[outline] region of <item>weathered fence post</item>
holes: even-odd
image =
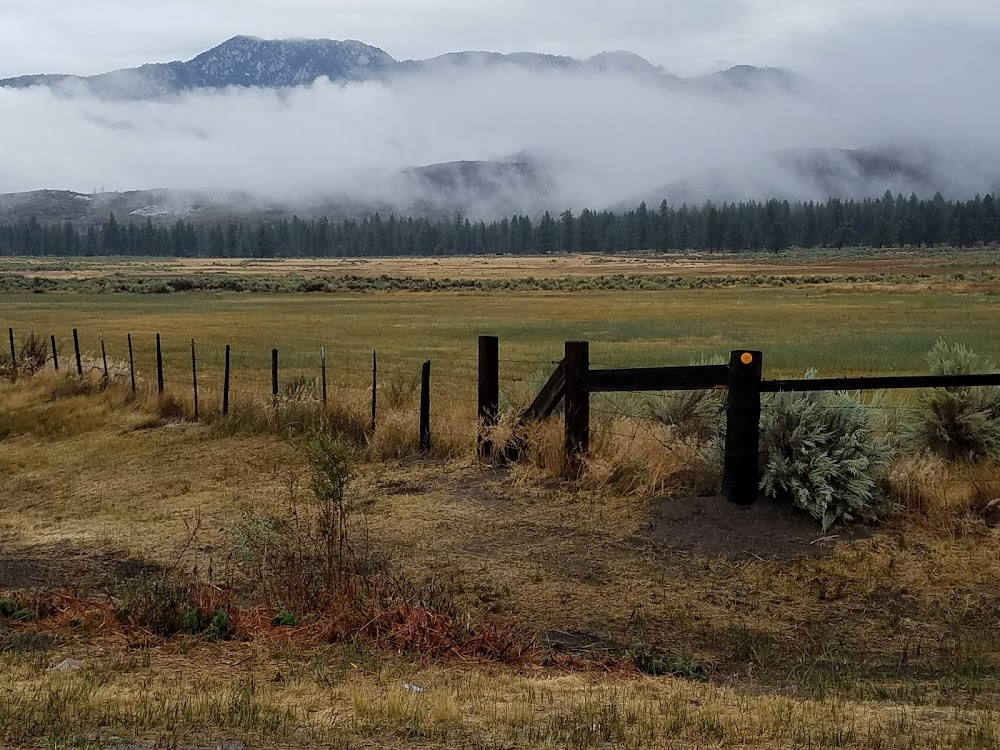
[[[371,413],[371,425],[370,423],[371,432],[374,433],[377,425],[377,366],[377,350],[373,350],[373,357],[372,382]]]
[[[78,330],[74,327],[73,334],[75,355],[78,377],[83,377],[83,372],[80,348]]]
[[[492,451],[492,443],[487,436],[488,429],[497,425],[499,420],[499,338],[494,336],[479,336],[478,386],[478,411],[477,452],[480,459],[487,459]]]
[[[726,498],[736,504],[746,506],[754,504],[759,486],[759,448],[761,404],[761,388],[763,356],[761,352],[741,350],[731,352],[729,388],[727,402],[727,426],[725,448],[723,491]]]
[[[199,421],[199,402],[198,389],[197,366],[195,340],[192,337],[191,344],[192,370],[193,386],[194,410],[194,421]]]
[[[272,349],[272,396],[274,405],[276,406],[278,397],[279,387],[279,349]]]
[[[136,381],[134,359],[133,343],[130,332],[127,336],[129,356],[129,360],[131,384],[131,391],[134,396],[136,393]]]
[[[590,395],[587,389],[587,381],[590,364],[589,342],[565,342],[565,445],[567,469],[571,473],[579,470],[581,458],[589,451],[590,435]]]
[[[15,349],[15,344],[14,331],[11,326],[9,329],[9,338],[11,361],[11,378],[12,382],[16,382],[17,378],[17,361]]]
[[[421,382],[420,417],[420,450],[425,453],[431,450],[430,402],[430,390],[431,362],[428,360],[423,364]]]
[[[222,410],[223,416],[228,416],[229,411],[230,391],[230,379],[231,349],[231,345],[226,345],[225,354],[225,368],[224,379],[223,402]]]
[[[106,350],[105,337],[104,339],[103,332],[100,336],[103,366],[103,377],[104,379],[103,384],[105,388],[109,385],[109,374]]]
[[[161,345],[161,337],[158,332],[156,335],[156,349],[157,371],[158,392],[161,396],[164,392],[163,360]]]
[[[59,365],[57,348],[56,339],[54,335],[50,336],[54,369],[57,373],[59,370]]]
[[[327,368],[326,351],[325,347],[321,347],[321,373],[322,395],[322,403],[327,405]]]

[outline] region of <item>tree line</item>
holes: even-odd
[[[892,247],[975,246],[981,244],[1000,244],[1000,207],[997,196],[987,195],[964,201],[947,201],[939,194],[928,200],[887,193],[881,199],[793,203],[777,200],[672,207],[664,201],[656,211],[644,204],[628,212],[582,210],[578,215],[568,210],[555,217],[547,212],[539,219],[521,215],[488,222],[464,218],[436,219],[374,216],[343,221],[290,219],[266,222],[231,222],[200,225],[180,220],[172,225],[117,220],[113,214],[99,225],[78,226],[71,223],[41,223],[34,219],[0,225],[0,255],[230,257],[327,257],[432,256],[494,254],[541,254],[561,252],[610,253],[648,250],[742,252],[845,246]]]

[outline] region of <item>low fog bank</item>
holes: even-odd
[[[192,93],[160,101],[108,101],[51,89],[0,90],[0,138],[5,145],[0,194],[56,188],[84,193],[170,188],[185,193],[164,193],[143,209],[182,211],[182,204],[221,190],[234,203],[318,208],[336,205],[339,213],[379,209],[436,214],[459,210],[473,216],[612,206],[631,199],[690,201],[780,197],[795,199],[880,195],[886,190],[960,198],[1000,189],[1000,140],[995,130],[1000,104],[994,88],[1000,52],[980,38],[917,26],[900,30],[875,28],[805,50],[792,61],[804,84],[795,94],[779,86],[713,92],[670,89],[624,71],[574,72],[456,67],[409,75],[390,81],[335,85],[324,79],[308,87],[278,91],[247,89]],[[421,166],[466,161],[428,171]]]

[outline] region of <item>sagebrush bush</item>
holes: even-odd
[[[887,510],[887,502],[881,490],[881,481],[889,466],[893,451],[889,440],[875,433],[874,412],[855,396],[842,393],[819,392],[798,394],[778,394],[764,400],[761,423],[761,439],[762,489],[768,497],[790,501],[822,522],[824,532],[839,521],[875,520]]]
[[[918,416],[910,428],[907,441],[947,459],[966,461],[977,460],[1000,454],[1000,387],[972,387],[935,389],[920,397]],[[950,345],[940,340],[927,356],[932,373],[939,375],[963,375],[996,372],[996,365],[961,344]]]
[[[650,418],[673,428],[675,434],[682,439],[690,438],[700,442],[708,442],[714,439],[722,430],[726,400],[726,391],[710,389],[661,393],[648,396],[645,400],[645,410]],[[727,359],[719,355],[691,362],[691,366],[723,365],[727,363]]]

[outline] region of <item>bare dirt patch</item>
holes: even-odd
[[[104,592],[112,590],[123,581],[160,570],[156,564],[137,559],[127,554],[111,552],[84,545],[53,544],[40,546],[8,547],[0,551],[0,590],[17,590],[41,588],[69,588],[80,593]]]
[[[735,560],[755,558],[777,560],[788,560],[803,557],[819,557],[831,554],[840,543],[855,541],[870,536],[872,530],[857,525],[837,527],[824,535],[816,521],[806,513],[790,505],[764,499],[748,507],[737,506],[720,497],[669,499],[657,502],[653,508],[650,530],[642,536],[664,550],[686,550]]]

